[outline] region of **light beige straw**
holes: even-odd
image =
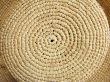
[[[9,72],[6,67],[1,56],[0,57],[0,82],[17,82],[15,80]]]
[[[100,68],[97,72],[93,74],[91,78],[87,80],[89,81],[86,82],[110,82],[110,47],[109,49],[105,59],[103,64],[102,64]]]
[[[1,34],[2,33],[2,21],[3,21],[3,17],[5,19],[6,16],[2,16],[5,15],[4,13],[6,13],[5,10],[6,10],[6,8],[9,8],[9,3],[10,1],[9,0],[0,0],[0,82],[16,82],[16,81],[11,74],[8,69],[6,68],[5,62],[3,61],[3,57],[2,56],[3,54],[2,54],[2,48],[1,47],[3,46],[1,45],[1,37],[2,37],[2,34]],[[7,4],[6,3],[7,2]],[[12,2],[11,2],[12,3]],[[7,11],[8,12],[8,11]],[[8,14],[8,13],[7,14]]]
[[[86,82],[90,79],[92,79],[93,75],[99,70],[100,70],[107,56],[107,52],[109,48],[109,27],[108,22],[106,16],[101,7],[97,2],[96,0],[9,0],[9,2],[8,3],[4,0],[2,0],[3,4],[7,4],[13,2],[10,6],[6,8],[2,7],[1,22],[1,52],[3,55],[3,57],[7,67],[15,79],[19,82]],[[91,82],[94,82],[94,78],[93,81]]]

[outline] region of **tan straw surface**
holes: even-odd
[[[85,82],[93,78],[93,75],[103,68],[100,68],[107,66],[104,63],[107,56],[107,52],[109,47],[109,27],[107,19],[101,7],[96,1],[97,0],[9,0],[9,2],[5,2],[4,0],[1,1],[6,4],[10,4],[9,8],[3,7],[2,6],[1,23],[1,52],[5,61],[7,67],[15,79],[20,82]],[[91,82],[94,82],[94,78],[93,81]],[[104,64],[105,66],[102,65]]]
[[[107,16],[109,23],[110,25],[110,0],[97,0],[103,8]]]
[[[4,54],[2,54],[2,50],[1,46],[2,47],[1,43],[1,39],[2,33],[1,35],[2,30],[2,26],[1,19],[2,21],[1,17],[2,19],[2,14],[4,13],[4,9],[8,7],[9,5],[10,4],[5,5],[7,4],[3,4],[6,2],[5,0],[0,0],[0,82],[16,82],[16,81],[12,76],[6,67],[5,63],[4,63],[2,55]],[[7,2],[8,3],[8,0]],[[5,2],[4,2],[4,1],[5,1]]]
[[[1,56],[0,57],[0,82],[17,82],[15,80],[9,72],[6,67]]]
[[[102,64],[100,68],[97,72],[93,74],[91,78],[87,80],[89,81],[86,82],[110,82],[110,47],[109,50],[107,54],[103,64]]]
[[[103,64],[102,65],[98,71],[93,75],[92,76],[88,81],[89,82],[110,82],[110,49],[109,49]],[[96,0],[99,2],[106,14],[109,22],[109,26],[110,24],[110,0]]]

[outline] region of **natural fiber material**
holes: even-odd
[[[4,3],[5,0],[0,0],[0,82],[16,82],[16,81],[12,76],[9,71],[6,67],[5,63],[4,63],[2,55],[3,55],[2,52],[1,47],[2,47],[1,42],[1,38],[2,34],[1,36],[2,28],[2,23],[1,22],[4,11],[5,8],[8,8],[5,6],[10,6],[8,5],[4,5],[5,1]],[[7,0],[7,2],[8,2],[8,1]]]
[[[86,82],[110,82],[110,47],[108,51],[108,52],[104,61],[104,63],[103,63],[98,71],[92,75],[92,77]]]
[[[1,44],[2,48],[1,48],[4,59],[9,70],[14,77],[20,82],[85,82],[97,72],[103,64],[104,61],[109,47],[109,28],[107,19],[102,9],[96,1],[97,0],[8,0],[10,1],[14,1],[16,4],[10,6],[12,7],[2,10],[6,14],[2,14],[1,19],[1,33],[2,37],[1,38]]]
[[[97,0],[103,8],[107,16],[109,23],[110,26],[110,0]]]
[[[9,72],[6,67],[1,56],[0,57],[0,82],[17,82],[15,80]]]

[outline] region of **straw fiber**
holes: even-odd
[[[97,0],[103,8],[107,16],[109,23],[110,25],[110,0]]]
[[[15,80],[9,72],[6,67],[1,56],[0,57],[0,82],[17,82]]]
[[[0,0],[0,82],[16,82],[16,80],[13,78],[13,76],[10,74],[9,70],[7,69],[4,61],[2,56],[3,54],[2,54],[2,48],[1,47],[3,46],[1,45],[1,37],[2,37],[2,34],[1,34],[2,33],[2,27],[4,27],[2,26],[2,21],[3,21],[3,19],[5,19],[6,16],[6,12],[8,12],[8,11],[6,11],[6,9],[9,10],[9,7],[12,7],[10,6],[12,4],[12,1],[10,2],[10,0],[9,0],[6,2],[6,0]],[[8,13],[7,13],[7,16],[8,16]],[[6,12],[5,11],[6,11]]]
[[[109,48],[109,25],[106,16],[101,7],[96,0],[9,0],[7,3],[3,0],[0,2],[11,5],[8,7],[3,6],[1,10],[2,11],[0,19],[1,21],[1,32],[0,30],[1,38],[0,42],[1,48],[1,54],[3,54],[3,58],[5,62],[6,66],[14,78],[19,82],[85,82],[89,81],[94,82],[95,80],[94,75],[98,76],[98,73],[102,74],[101,78],[102,77],[104,72],[102,67],[108,66],[108,62],[107,64],[105,63],[109,61],[110,60],[105,58],[108,56],[107,52]],[[99,72],[102,71],[101,73]],[[102,81],[105,82],[107,81]]]

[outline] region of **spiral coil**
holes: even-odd
[[[40,0],[21,0],[17,6],[11,10],[11,12],[10,16],[6,19],[5,20],[4,27],[2,30],[2,48],[4,56],[4,59],[8,68],[12,74],[18,81],[23,82],[78,82],[82,82],[88,79],[95,71],[99,69],[103,62],[107,53],[109,42],[108,38],[109,28],[107,20],[105,15],[102,9],[99,5],[95,0]]]

